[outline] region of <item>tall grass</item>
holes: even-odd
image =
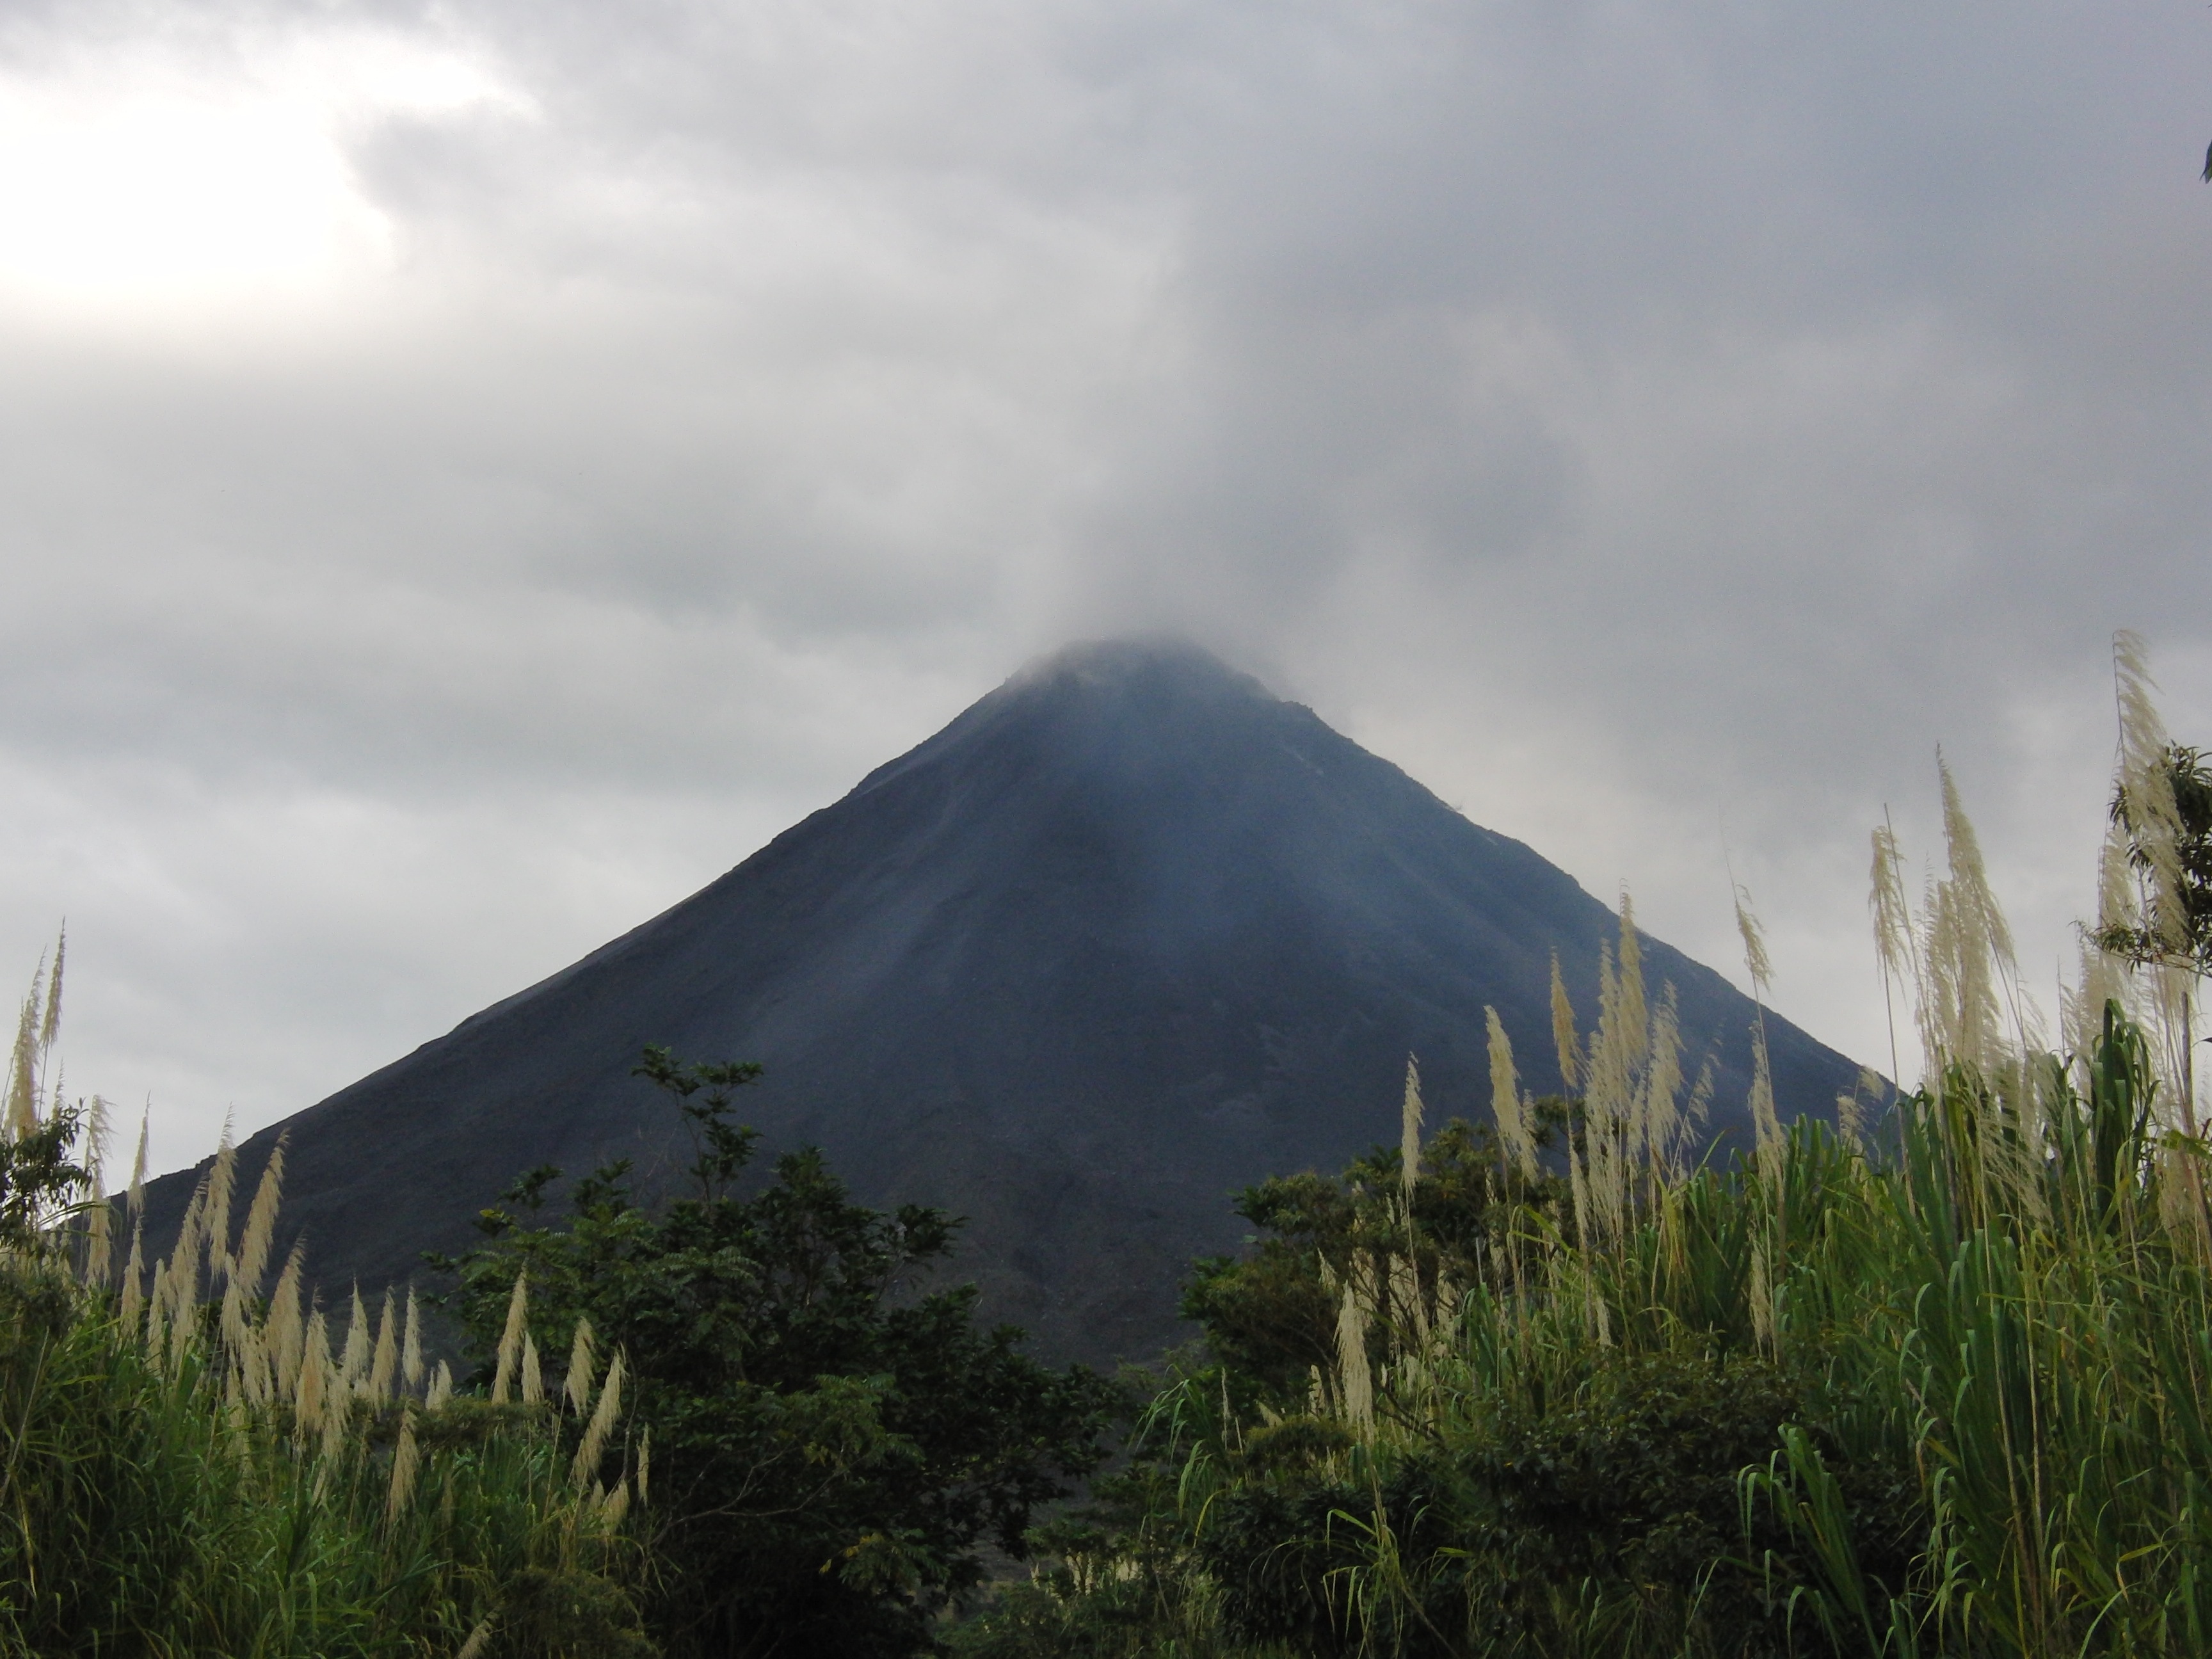
[[[1125,1563],[1172,1561],[1176,1619],[1208,1609],[1231,1648],[1369,1654],[2193,1655],[2212,1650],[2212,1218],[2194,1093],[2195,980],[2204,940],[2185,937],[2172,793],[2160,772],[2178,752],[2156,726],[2138,646],[2122,640],[2120,820],[2057,1049],[2020,987],[2009,938],[1954,781],[1942,772],[1947,870],[1911,905],[1893,834],[1875,833],[1873,915],[1884,982],[1905,994],[1923,1079],[1877,1115],[1878,1088],[1839,1102],[1836,1126],[1777,1121],[1762,1028],[1753,1027],[1753,1145],[1728,1168],[1684,1169],[1681,1152],[1707,1090],[1684,1081],[1668,987],[1648,996],[1631,912],[1600,965],[1600,1008],[1587,1038],[1556,984],[1553,1018],[1562,1073],[1582,1093],[1557,1180],[1538,1170],[1514,1055],[1493,1016],[1491,1058],[1498,1145],[1484,1249],[1455,1285],[1416,1225],[1419,1094],[1408,1087],[1401,1213],[1319,1272],[1339,1304],[1334,1374],[1316,1370],[1303,1412],[1221,1368],[1189,1370],[1163,1393],[1148,1421],[1149,1451],[1169,1468],[1141,1524],[1123,1525]],[[1770,971],[1747,902],[1739,906],[1748,972],[1763,1003]],[[1114,1652],[1189,1651],[1165,1617]]]
[[[168,1252],[149,1261],[135,1181],[122,1213],[132,1228],[128,1260],[116,1265],[107,1233],[116,1209],[100,1194],[95,1109],[64,1102],[45,1078],[58,1006],[60,955],[33,988],[11,1074],[0,1212],[0,1655],[647,1655],[632,1599],[647,1566],[623,1523],[646,1478],[620,1443],[619,1359],[595,1395],[583,1333],[563,1401],[526,1385],[519,1401],[456,1398],[445,1366],[427,1366],[416,1302],[384,1297],[376,1313],[356,1292],[341,1336],[305,1288],[300,1251],[266,1284],[283,1163],[278,1148],[234,1227],[236,1158],[228,1137]]]

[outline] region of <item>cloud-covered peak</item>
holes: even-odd
[[[1954,757],[2031,960],[2068,957],[2100,823],[2111,629],[2150,632],[2179,735],[2212,732],[2212,479],[2200,450],[2212,368],[2201,12],[1874,5],[1755,15],[1723,6],[1131,4],[1080,0],[385,5],[16,6],[1,23],[0,406],[9,604],[0,614],[1,923],[26,972],[64,912],[80,946],[69,1075],[175,1114],[170,1159],[314,1097],[693,888],[1065,640],[1165,633],[1199,640],[1606,893],[1627,879],[1656,933],[1728,961],[1729,860],[1762,900],[1786,1011],[1848,1051],[1887,1047],[1863,921],[1864,832],[1890,803],[1909,847],[1934,845],[1933,744]]]

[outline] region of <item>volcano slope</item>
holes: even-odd
[[[647,1190],[687,1156],[666,1100],[629,1073],[643,1044],[665,1043],[686,1060],[757,1060],[767,1070],[738,1112],[763,1130],[762,1156],[814,1143],[865,1201],[934,1203],[969,1218],[955,1271],[981,1285],[987,1315],[1024,1326],[1049,1356],[1149,1358],[1176,1336],[1176,1287],[1191,1256],[1237,1247],[1232,1191],[1275,1172],[1335,1168],[1376,1141],[1394,1141],[1405,1059],[1418,1054],[1431,1119],[1487,1114],[1485,1005],[1499,1011],[1528,1087],[1558,1087],[1547,991],[1555,950],[1585,1024],[1595,1012],[1598,948],[1618,927],[1610,909],[1527,847],[1474,825],[1397,769],[1200,651],[1176,645],[1114,643],[1073,647],[1033,665],[687,901],[246,1143],[239,1178],[250,1182],[280,1128],[289,1134],[286,1217],[326,1296],[420,1277],[420,1251],[465,1245],[471,1218],[523,1168],[633,1158]],[[1717,975],[1654,939],[1645,942],[1646,975],[1678,989],[1687,1066],[1717,1054],[1716,1132],[1741,1132],[1754,1007]],[[1770,1012],[1766,1024],[1782,1112],[1827,1112],[1858,1068]],[[175,1227],[194,1175],[180,1171],[150,1193],[149,1243]]]

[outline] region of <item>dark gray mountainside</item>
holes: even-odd
[[[1618,927],[1610,909],[1527,847],[1475,826],[1401,771],[1206,654],[1182,646],[1119,643],[1075,647],[1032,666],[700,892],[571,966],[289,1120],[286,1214],[327,1294],[419,1275],[419,1251],[465,1244],[469,1218],[524,1167],[633,1157],[648,1178],[681,1158],[673,1111],[629,1070],[648,1042],[693,1060],[758,1060],[767,1076],[741,1097],[741,1117],[763,1129],[763,1154],[814,1142],[866,1202],[932,1202],[970,1218],[957,1268],[982,1285],[989,1314],[1027,1326],[1047,1353],[1147,1358],[1176,1334],[1176,1285],[1191,1256],[1237,1247],[1231,1191],[1273,1172],[1335,1168],[1372,1143],[1395,1140],[1405,1057],[1419,1054],[1431,1120],[1487,1113],[1485,1004],[1499,1009],[1529,1087],[1557,1088],[1548,1010],[1549,960],[1557,950],[1585,1025],[1595,1012],[1598,947]],[[1717,1128],[1742,1124],[1753,1006],[1715,973],[1649,940],[1646,974],[1678,988],[1689,1067],[1717,1045]],[[1769,1014],[1775,1083],[1784,1111],[1825,1111],[1857,1078],[1855,1065]],[[149,1239],[167,1238],[192,1176],[156,1185]],[[247,1142],[240,1179],[252,1180],[277,1130]]]

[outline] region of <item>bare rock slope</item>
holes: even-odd
[[[277,1127],[289,1133],[287,1227],[307,1232],[311,1268],[330,1291],[419,1275],[419,1251],[465,1243],[468,1218],[523,1167],[633,1157],[648,1180],[682,1157],[672,1111],[629,1071],[647,1042],[690,1059],[756,1059],[767,1067],[740,1115],[763,1129],[763,1153],[817,1143],[865,1200],[937,1203],[969,1218],[957,1270],[981,1283],[990,1313],[1027,1327],[1046,1352],[1098,1360],[1147,1357],[1176,1335],[1176,1285],[1190,1256],[1237,1246],[1231,1192],[1272,1172],[1332,1166],[1395,1132],[1405,1056],[1419,1054],[1432,1117],[1486,1111],[1486,1004],[1498,1008],[1531,1087],[1555,1087],[1547,980],[1555,949],[1587,1019],[1600,944],[1616,927],[1609,908],[1527,847],[1473,824],[1402,772],[1201,652],[1168,644],[1079,646],[1032,666],[690,899]],[[1718,975],[1653,939],[1646,973],[1678,988],[1690,1064],[1717,1048],[1717,1132],[1741,1128],[1753,1007]],[[1766,1022],[1783,1112],[1827,1110],[1857,1067],[1770,1012]],[[161,1182],[149,1220],[175,1225],[190,1172]],[[276,1130],[247,1143],[240,1177],[251,1180]]]

